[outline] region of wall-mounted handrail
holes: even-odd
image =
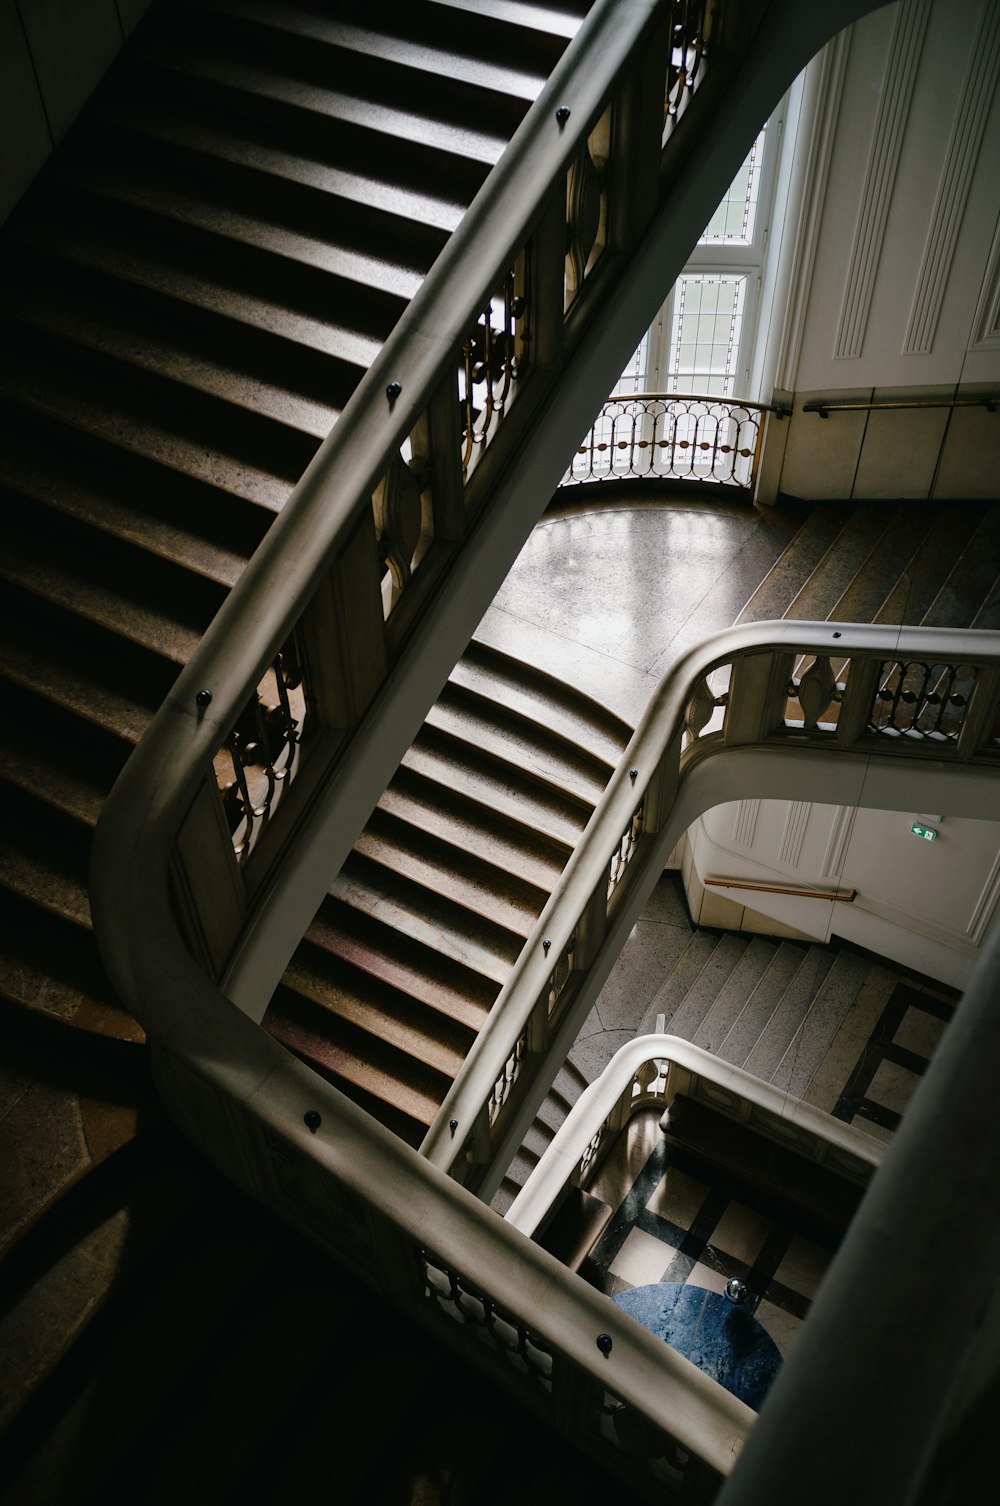
[[[823,900],[830,902],[852,903],[856,897],[857,891],[853,888],[828,888],[776,883],[746,879],[709,876],[701,879],[703,885],[708,886]]]
[[[911,409],[982,407],[991,413],[995,413],[1000,402],[1000,394],[976,396],[900,399],[874,399],[869,401],[840,399],[814,399],[802,405],[802,413],[816,413],[822,418],[827,418],[832,411],[883,411]]]

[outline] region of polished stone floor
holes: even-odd
[[[589,503],[544,519],[534,530],[477,631],[476,637],[563,678],[635,724],[655,687],[686,648],[730,625],[787,543],[790,526],[781,515],[718,499],[683,499],[668,505],[650,505],[648,495],[611,506],[593,486],[585,488]]]

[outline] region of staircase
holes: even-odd
[[[8,715],[0,740],[0,871],[5,900],[0,928],[0,990],[8,1001],[102,1033],[135,1039],[139,1030],[117,1005],[91,941],[86,879],[91,832],[104,797],[158,705],[487,174],[577,25],[581,7],[429,0],[381,8],[377,22],[358,4],[284,6],[268,0],[155,5],[61,149],[6,226],[0,244],[0,483],[8,517],[1,558],[2,691]]]
[[[983,503],[907,504],[823,505],[806,510],[800,526],[735,617],[736,622],[791,619],[1000,629],[1000,505]],[[866,979],[870,966],[852,952],[722,934],[702,927],[696,931],[653,1001],[633,1023],[636,1034],[654,1031],[662,1013],[667,1029],[799,1097],[805,1097],[816,1072]],[[580,1094],[597,1073],[584,1071],[570,1054],[491,1203],[497,1213],[505,1213]],[[715,591],[732,604],[732,581],[726,580]]]
[[[458,665],[316,915],[265,1015],[264,1028],[410,1143],[419,1145],[628,743],[631,728],[597,703],[486,645],[474,642]]]

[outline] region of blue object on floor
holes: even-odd
[[[758,1411],[783,1360],[775,1343],[752,1314],[717,1292],[686,1284],[666,1282],[632,1288],[614,1296],[613,1302],[753,1409]]]

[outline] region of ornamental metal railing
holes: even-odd
[[[772,411],[782,417],[786,411],[779,406],[708,395],[672,393],[615,394],[607,400],[590,430],[579,445],[562,483],[659,480],[714,483],[738,487],[753,494],[760,460],[765,414]]]

